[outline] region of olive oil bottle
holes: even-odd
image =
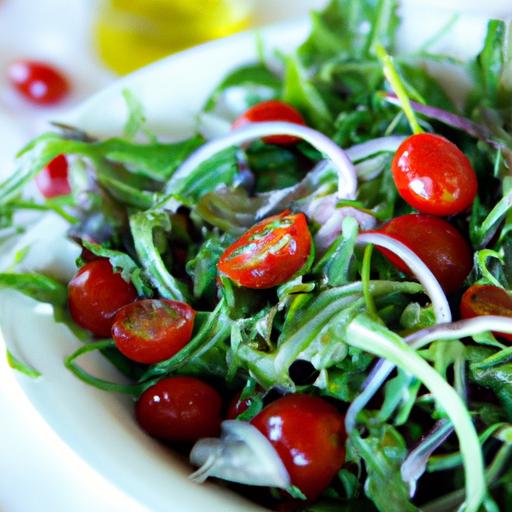
[[[250,20],[251,6],[252,0],[101,0],[95,28],[95,39],[100,57],[108,67],[121,74],[127,73],[162,57],[208,40],[226,36],[246,28]]]

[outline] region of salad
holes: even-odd
[[[53,306],[55,321],[66,323],[84,344],[63,362],[81,380],[102,390],[133,396],[135,421],[151,436],[189,455],[195,482],[212,477],[271,509],[327,512],[332,510],[429,511],[456,510],[508,510],[512,501],[512,295],[512,211],[511,71],[509,39],[505,22],[490,20],[481,52],[470,63],[430,52],[428,44],[414,54],[395,54],[395,33],[400,22],[395,0],[332,1],[323,12],[314,13],[310,36],[292,55],[278,55],[279,66],[264,59],[232,71],[212,93],[198,119],[198,134],[180,142],[161,141],[146,125],[142,107],[130,91],[124,91],[130,113],[123,136],[103,140],[67,125],[40,136],[20,152],[16,172],[0,185],[0,235],[3,249],[31,225],[26,212],[51,212],[69,223],[69,237],[81,247],[75,276],[67,282],[23,266],[28,248],[19,251],[0,275],[0,287],[11,288]],[[465,70],[471,78],[471,93],[455,102],[427,70],[433,61]],[[82,368],[79,357],[99,350],[132,384],[105,381]],[[8,352],[11,366],[37,379],[39,372]],[[36,179],[39,198],[26,192]]]

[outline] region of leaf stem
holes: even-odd
[[[375,44],[375,50],[377,55],[383,66],[383,71],[385,76],[399,100],[401,107],[405,114],[414,134],[418,134],[423,133],[423,129],[420,126],[415,115],[405,88],[393,61],[393,58],[389,55],[381,44]]]

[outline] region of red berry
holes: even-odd
[[[193,328],[195,312],[188,304],[165,299],[147,299],[134,302],[123,307],[117,312],[112,329],[112,336],[119,351],[129,358],[137,362],[148,364],[157,363],[173,356],[191,340]]]
[[[473,285],[463,294],[460,307],[461,317],[467,319],[485,315],[495,315],[508,317],[512,317],[512,297],[504,289],[491,285]],[[498,332],[494,334],[505,339],[512,342],[512,334]]]
[[[468,159],[455,144],[438,135],[426,133],[412,135],[402,143],[395,154],[392,164],[392,171],[394,180],[399,193],[406,202],[421,213],[443,216],[450,216],[461,212],[471,206],[476,195],[478,185],[475,173]]]
[[[289,279],[304,266],[310,256],[312,241],[304,213],[294,214],[286,211],[279,214],[265,219],[248,230],[241,238],[225,250],[218,263],[218,270],[240,286],[256,289],[270,288],[281,284]]]
[[[328,486],[344,463],[346,434],[344,428],[344,418],[333,406],[321,398],[309,395],[291,394],[277,400],[263,409],[251,422],[273,445],[284,464],[290,476],[292,484],[296,486],[311,500],[317,498]]]
[[[236,119],[233,123],[232,127],[236,129],[251,123],[279,121],[288,122],[300,125],[305,126],[306,124],[301,114],[295,109],[286,103],[276,100],[272,100],[259,103],[250,108]],[[299,139],[295,136],[283,135],[275,135],[262,138],[267,144],[287,145],[296,143]]]
[[[116,273],[107,259],[100,259],[85,264],[77,273],[68,284],[68,303],[73,320],[82,327],[101,337],[110,337],[115,315],[120,308],[134,301],[137,297],[136,291],[132,284],[127,282],[122,278],[120,273]]]
[[[227,411],[226,418],[231,420],[235,419],[244,412],[250,407],[252,403],[252,399],[250,397],[243,400],[241,400],[241,392],[238,392],[233,398],[230,403]]]
[[[18,60],[11,64],[8,69],[8,77],[11,83],[21,95],[33,103],[40,105],[51,105],[59,102],[65,98],[69,91],[69,83],[62,73],[53,67],[43,62],[24,60]]]
[[[417,214],[410,214],[395,218],[377,230],[403,243],[417,255],[436,277],[446,293],[452,293],[458,290],[471,270],[473,264],[471,248],[456,228],[444,220],[433,216]],[[390,251],[378,247],[379,251],[384,254],[397,269],[411,276],[411,271],[403,261]]]
[[[161,380],[146,390],[137,401],[135,410],[136,418],[141,427],[150,435],[156,438],[171,441],[186,441],[193,442],[204,437],[214,437],[219,435],[220,430],[222,401],[220,395],[214,388],[198,379],[191,377],[179,376]]]
[[[71,193],[71,188],[68,179],[68,162],[65,155],[59,155],[48,164],[36,177],[36,183],[42,195],[48,199],[64,195],[67,195]]]

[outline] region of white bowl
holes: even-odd
[[[211,484],[200,487],[187,480],[186,475],[190,470],[183,461],[141,432],[134,421],[132,401],[125,397],[100,391],[79,381],[64,368],[62,360],[80,344],[65,327],[54,323],[48,309],[16,293],[4,291],[0,293],[0,329],[12,352],[42,372],[43,377],[33,380],[11,373],[17,383],[34,408],[63,440],[96,471],[142,505],[154,511],[219,511],[262,510],[240,497]],[[213,88],[229,70],[256,59],[255,34],[246,33],[201,46],[163,60],[121,80],[89,100],[61,120],[77,126],[96,135],[111,135],[121,132],[127,112],[120,92],[125,88],[132,90],[142,102],[152,128],[170,137],[183,138],[193,131],[197,112]],[[403,6],[404,24],[399,36],[400,46],[410,51],[434,33],[452,14],[445,9],[436,10],[424,2],[408,2]],[[486,20],[482,13],[473,11],[463,16],[449,35],[439,42],[436,49],[467,58],[476,53],[482,43]],[[295,47],[307,34],[308,22],[304,20],[280,25],[261,31],[268,49],[277,48],[285,51]],[[116,381],[123,379],[101,356],[89,356],[83,364],[90,371]],[[461,94],[467,86],[462,77],[449,70],[436,67],[433,72],[441,73],[453,96]],[[32,251],[46,251],[46,266],[61,266],[63,252],[70,251],[67,259],[72,258],[73,248],[64,245],[53,258],[48,255],[49,246],[35,241]],[[54,220],[49,220],[49,227],[39,229],[39,239],[44,239],[46,233],[59,238]]]

